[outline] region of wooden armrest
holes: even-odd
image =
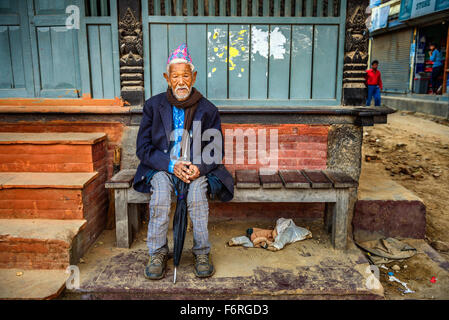
[[[109,180],[105,183],[105,188],[110,189],[122,189],[131,187],[136,171],[136,169],[124,169],[122,170],[121,170],[116,174]]]

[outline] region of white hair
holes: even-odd
[[[167,73],[169,76],[170,70],[170,66],[171,64],[184,63],[189,65],[191,69],[192,73],[194,70],[194,66],[193,64],[189,62],[184,59],[178,58],[171,60],[169,64],[167,64]]]

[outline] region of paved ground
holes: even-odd
[[[368,263],[363,255],[352,243],[345,255],[331,247],[329,236],[322,230],[322,221],[296,222],[312,231],[314,238],[292,244],[278,252],[270,252],[263,249],[235,247],[228,247],[226,243],[231,237],[243,235],[248,227],[273,227],[274,221],[257,222],[245,221],[222,220],[210,222],[210,237],[213,247],[212,254],[217,273],[211,278],[200,280],[193,276],[193,259],[191,254],[192,234],[188,232],[181,264],[178,270],[178,283],[172,284],[173,270],[172,258],[169,260],[166,278],[159,281],[147,281],[143,275],[143,268],[148,259],[145,240],[145,226],[130,249],[121,249],[113,247],[115,237],[112,231],[105,231],[85,257],[84,263],[80,264],[81,288],[74,293],[66,293],[62,298],[81,298],[85,299],[106,298],[157,298],[180,299],[184,298],[203,299],[226,298],[275,299],[279,298],[294,299],[374,299],[383,298],[382,287],[377,290],[368,290],[365,285],[369,273],[367,273]]]

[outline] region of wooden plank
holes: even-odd
[[[259,176],[257,170],[236,170],[236,187],[239,188],[258,188],[260,187],[260,183]]]
[[[196,81],[194,85],[201,93],[206,94],[207,68],[207,59],[206,55],[207,49],[207,29],[205,24],[187,24],[187,41],[190,53],[194,60],[193,61],[197,75]]]
[[[287,189],[283,188],[277,189],[269,189],[259,188],[255,189],[245,188],[235,188],[234,198],[230,202],[241,203],[276,202],[298,203],[305,202],[316,202],[321,203],[332,202],[336,202],[336,193],[339,189]]]
[[[231,16],[237,16],[237,0],[230,0],[230,12]]]
[[[132,225],[129,220],[128,204],[127,197],[127,189],[115,189],[115,206],[116,228],[116,246],[122,248],[129,248],[132,242]]]
[[[261,172],[260,175],[260,180],[263,188],[268,189],[277,189],[282,187],[282,181],[278,173],[276,172],[270,174]]]
[[[235,25],[233,24],[229,26],[229,51],[228,49],[229,57],[228,61],[229,67],[228,66],[229,92],[229,98],[232,99],[241,98],[246,99],[248,98],[249,84],[249,50],[250,46],[249,39],[250,25]]]
[[[328,11],[327,16],[330,17],[334,16],[334,1],[332,0],[328,0]]]
[[[325,170],[327,171],[322,171],[333,184],[334,188],[345,188],[356,187],[358,186],[358,182],[353,179],[348,175],[342,172],[333,171]]]
[[[172,1],[170,0],[165,0],[164,7],[165,12],[165,16],[172,16]],[[159,11],[161,10],[160,7],[160,3],[159,6]]]
[[[226,16],[226,0],[219,0],[219,15],[222,16]]]
[[[280,15],[280,0],[274,0],[273,7],[273,14],[275,17],[279,17]]]
[[[95,25],[87,25],[88,36],[89,52],[89,57],[91,73],[92,97],[95,98],[103,98],[103,77],[102,70],[100,42],[99,26]]]
[[[338,37],[338,26],[330,26],[319,25],[315,26],[314,39],[313,70],[312,99],[330,99],[336,97],[337,63]]]
[[[205,13],[204,8],[205,2],[203,1],[198,1],[198,16],[204,16]]]
[[[269,71],[268,99],[289,99],[290,68],[290,59],[291,25],[270,25],[270,40]]]
[[[313,0],[306,0],[306,9],[305,14],[306,12],[305,16],[310,17],[314,16],[313,15]]]
[[[227,79],[228,57],[228,25],[208,25],[208,34],[207,57],[208,62],[207,69],[207,98],[211,99],[227,99],[227,89],[228,83]]]
[[[269,0],[263,0],[263,16],[266,17],[270,16],[270,5]]]
[[[317,0],[317,6],[316,8],[317,12],[316,16],[318,17],[322,17],[323,15],[323,4],[324,6],[323,0]]]
[[[150,44],[151,57],[150,61],[151,67],[151,90],[153,95],[166,91],[167,85],[165,81],[162,76],[166,71],[166,61],[168,56],[167,41],[167,25],[159,24],[150,24],[150,38],[151,46]]]
[[[113,64],[112,51],[113,53],[112,44],[111,31],[111,27],[107,25],[100,25],[99,28],[100,43],[101,53],[101,61],[103,92],[103,96],[100,98],[108,99],[112,99],[115,97],[114,82],[114,68],[110,68]]]
[[[11,51],[9,37],[9,33],[8,26],[0,26],[0,61],[4,61],[0,65],[0,75],[1,73],[0,82],[0,88],[5,89],[10,89],[14,87],[14,82],[12,66],[10,62],[11,60]]]
[[[194,9],[193,5],[194,5],[193,1],[187,1],[186,5],[187,7],[187,15],[190,16],[194,16]]]
[[[292,189],[301,189],[310,188],[311,186],[309,180],[303,175],[301,171],[297,170],[281,170],[280,169],[279,174],[284,184],[285,188]]]
[[[295,17],[301,17],[302,15],[303,5],[303,1],[301,0],[295,0]]]
[[[291,15],[291,0],[285,0],[284,11],[284,16],[286,17],[290,17]]]
[[[257,48],[251,47],[250,69],[250,99],[267,99],[268,81],[268,57],[269,49],[268,34],[269,32],[268,25],[253,25],[251,28],[251,34],[252,44],[256,41],[258,42]]]
[[[308,178],[311,184],[312,188],[332,188],[332,183],[326,176],[322,171],[316,170],[302,170],[302,173],[306,176],[304,177]]]
[[[108,4],[107,6],[108,0],[100,0],[100,13],[101,11],[100,15],[103,16],[109,16],[108,9]]]
[[[183,43],[186,43],[186,25],[184,24],[169,24],[168,27],[168,52],[170,53],[174,51],[177,47]]]
[[[176,11],[175,9],[176,16],[183,16],[183,0],[175,0],[176,2],[176,7],[175,5]]]
[[[252,16],[254,17],[258,17],[259,15],[259,1],[255,1],[253,0],[252,3]]]
[[[215,16],[216,7],[215,6],[215,0],[209,0],[208,13],[209,16]]]
[[[117,0],[112,0],[110,3],[110,10],[111,10],[110,14],[111,18],[112,50],[113,69],[114,79],[114,88],[115,96],[119,97],[121,89],[120,82],[120,56],[119,52],[118,29],[118,17]]]
[[[90,8],[90,15],[93,16],[98,16],[98,14],[97,1],[95,0],[89,0]]]
[[[14,53],[11,57],[11,62],[14,88],[18,88],[25,87],[25,74],[23,62],[21,31],[19,26],[8,26],[9,34],[10,50]],[[9,61],[7,60],[0,60],[1,61]]]
[[[109,180],[105,183],[105,188],[127,188],[131,187],[132,182],[134,178],[136,171],[135,169],[125,169],[121,170],[116,174]]]
[[[311,87],[312,65],[312,54],[313,32],[313,26],[299,25],[294,25],[292,31],[291,73],[290,90],[290,99],[311,99]]]
[[[347,241],[347,228],[348,220],[349,198],[349,189],[338,189],[337,192],[337,200],[333,211],[332,228],[332,234],[331,239],[335,249],[340,250],[346,249]]]
[[[241,0],[241,16],[244,17],[248,16],[248,5],[247,0]]]

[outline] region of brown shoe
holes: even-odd
[[[203,278],[212,276],[215,272],[215,270],[211,260],[210,254],[200,254],[196,255],[194,254],[195,259],[194,272],[197,277]]]
[[[167,262],[169,256],[165,253],[160,252],[150,257],[149,261],[145,268],[144,273],[144,275],[147,279],[154,280],[162,279],[165,275]]]

